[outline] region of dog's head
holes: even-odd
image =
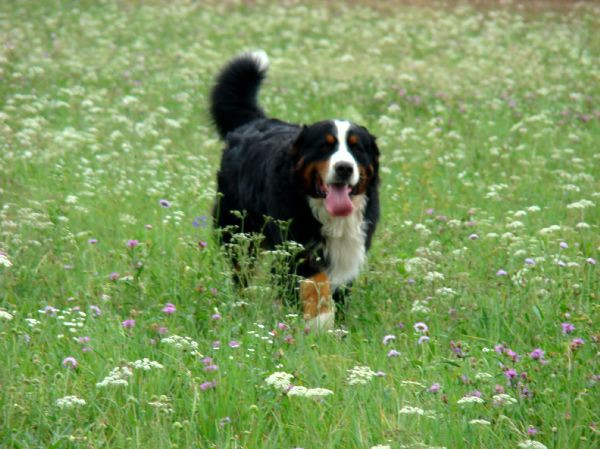
[[[372,183],[377,182],[379,151],[374,138],[367,129],[347,121],[329,120],[303,127],[293,146],[292,152],[295,159],[295,173],[298,182],[306,195],[312,198],[323,199],[326,210],[332,216],[346,216],[351,214],[356,204],[355,198],[364,194]]]

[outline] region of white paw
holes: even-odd
[[[312,330],[319,331],[325,331],[330,330],[334,328],[335,318],[335,311],[329,311],[331,312],[322,313],[311,319],[307,323],[308,327]]]

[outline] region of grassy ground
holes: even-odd
[[[401,6],[381,9],[335,6],[216,5],[178,3],[10,1],[0,3],[0,447],[13,448],[372,448],[591,448],[599,445],[598,385],[600,204],[600,10],[590,2],[553,12],[493,8]],[[332,117],[350,118],[368,126],[379,138],[382,155],[382,219],[369,260],[335,334],[306,334],[297,308],[278,297],[266,275],[258,276],[251,288],[241,293],[232,288],[228,267],[213,237],[209,218],[221,145],[206,116],[207,93],[217,69],[233,55],[251,47],[268,51],[272,68],[260,100],[272,116],[306,122]],[[313,398],[285,394],[279,389],[289,385],[328,389]],[[294,375],[273,386],[264,380],[277,371]],[[360,365],[364,383],[357,383],[348,370]],[[264,266],[281,263],[274,254],[263,256]]]

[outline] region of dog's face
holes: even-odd
[[[323,199],[326,210],[331,216],[346,216],[352,213],[355,206],[354,198],[365,193],[369,185],[376,180],[378,172],[378,160],[379,152],[374,138],[367,129],[347,121],[332,120],[319,122],[309,126],[304,126],[293,147],[293,154],[297,179],[306,195],[312,198]]]

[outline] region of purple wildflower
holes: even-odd
[[[64,367],[72,369],[76,369],[78,365],[78,363],[77,361],[74,357],[70,356],[63,359],[62,364]]]
[[[109,278],[112,281],[116,281],[118,280],[120,276],[119,273],[115,272],[111,272],[113,273],[110,273]]]
[[[160,199],[159,201],[159,205],[164,208],[169,208],[171,207],[171,203],[166,199]]]
[[[167,303],[161,311],[167,314],[172,314],[176,312],[176,307],[175,305],[171,303]]]
[[[428,389],[427,391],[431,393],[436,394],[441,390],[441,385],[438,383],[433,383]]]
[[[222,318],[220,314],[216,313],[212,315],[211,314],[211,319],[217,321],[221,319]]]
[[[49,305],[44,308],[43,313],[49,316],[56,316],[57,314],[57,309]]]
[[[513,368],[510,368],[504,371],[504,375],[510,380],[515,380],[518,375],[517,371]]]
[[[205,241],[199,241],[198,244],[199,248],[202,249],[206,248],[208,245],[209,244]]]
[[[94,305],[90,305],[90,309],[94,314],[96,316],[100,316],[101,314],[101,310],[98,306]]]
[[[496,384],[494,390],[496,394],[501,394],[505,393],[505,390],[503,386]]]
[[[392,349],[388,352],[387,356],[390,357],[396,357],[400,356],[400,352],[394,349]]]
[[[236,348],[240,347],[240,342],[236,341],[237,340],[233,340],[228,343],[228,345],[232,348]]]
[[[572,340],[570,344],[570,347],[572,350],[576,350],[585,344],[584,340],[581,338],[576,338]]]
[[[98,240],[94,238],[92,238],[88,240],[88,244],[93,245],[97,244],[98,242]]]
[[[130,329],[134,327],[135,325],[135,320],[133,319],[126,319],[128,320],[124,320],[122,323],[123,328],[128,329]]]
[[[222,427],[223,427],[228,424],[231,423],[231,418],[228,416],[226,416],[219,421],[219,426]]]
[[[597,261],[593,258],[590,257],[586,259],[586,262],[591,265],[596,265]]]
[[[539,431],[538,429],[532,426],[529,426],[527,432],[528,435],[531,436],[535,436]]]
[[[216,381],[208,381],[201,384],[200,383],[200,388],[203,392],[204,391],[215,388],[216,386]]]
[[[418,341],[416,342],[420,345],[424,343],[426,343],[430,341],[430,337],[424,335],[424,336],[419,337]]]
[[[215,364],[205,365],[204,370],[206,372],[211,372],[218,371],[218,365]]]
[[[575,330],[575,326],[572,324],[567,322],[563,322],[562,324],[561,322],[562,333],[565,335],[572,333]]]
[[[530,353],[530,357],[534,360],[538,360],[542,359],[544,355],[544,351],[540,348],[536,348]]]
[[[468,237],[469,240],[476,240],[480,237],[478,235],[473,233],[472,235],[471,233]]]
[[[496,276],[507,276],[508,272],[503,269],[499,269],[496,273]]]
[[[131,239],[127,241],[127,246],[132,249],[139,245],[139,241],[135,239]]]
[[[277,325],[277,328],[282,331],[287,330],[289,328],[285,323],[281,322],[280,321]]]
[[[476,397],[481,398],[482,394],[479,390],[475,390],[466,394],[465,397]]]
[[[561,241],[559,245],[561,249],[566,249],[570,246],[567,243],[563,241],[562,243]]]
[[[216,350],[220,349],[221,345],[221,342],[218,340],[212,342],[212,348]]]
[[[526,264],[532,266],[536,265],[536,263],[534,259],[532,258],[526,258],[525,261]]]
[[[192,222],[192,226],[198,228],[202,227],[203,228],[207,226],[207,217],[203,215],[204,216],[199,216],[195,217],[194,221]]]

